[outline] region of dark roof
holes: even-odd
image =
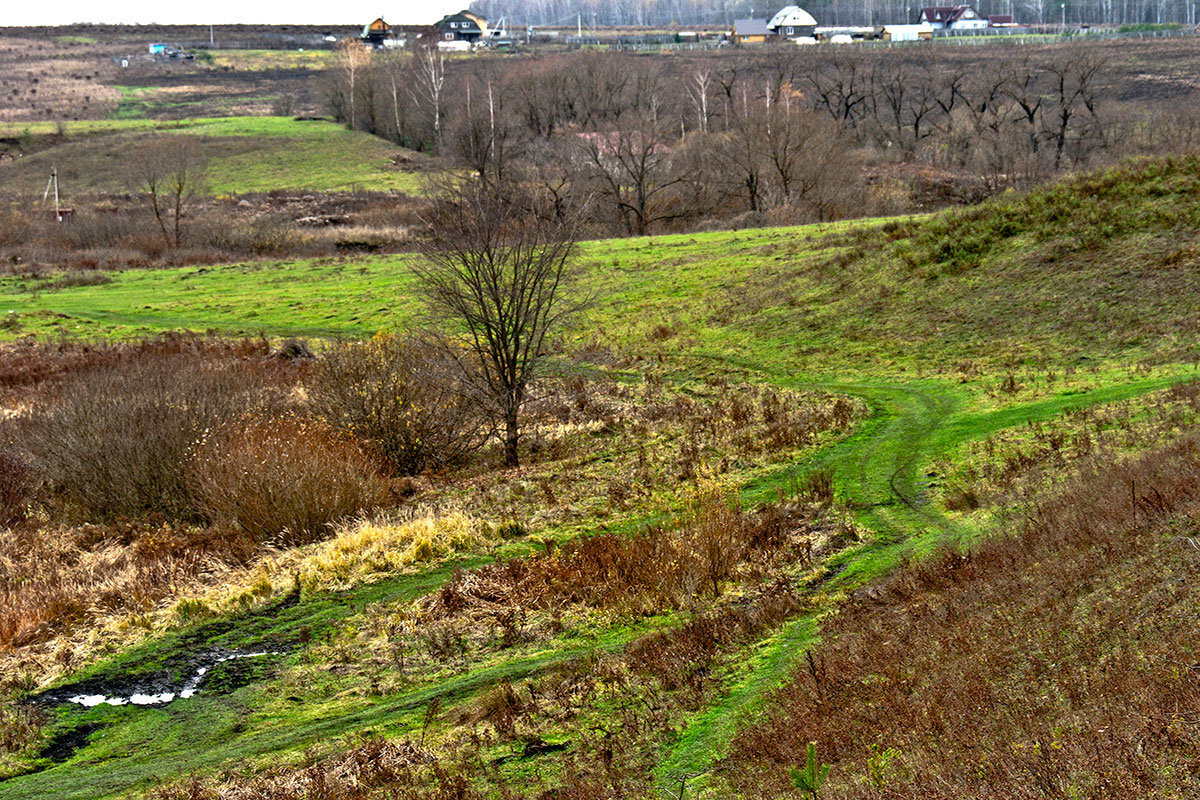
[[[455,14],[447,15],[437,22],[434,26],[440,30],[444,30],[448,27],[448,23],[453,22],[459,23],[458,29],[463,31],[464,27],[462,23],[469,23],[471,27],[465,29],[482,32],[486,20],[466,10],[464,10]]]
[[[957,6],[948,6],[922,7],[922,14],[928,22],[940,22],[947,25],[957,20],[968,10],[973,8],[968,5],[961,5]]]
[[[768,35],[772,33],[767,27],[767,21],[759,19],[739,19],[734,21],[734,28],[738,36],[752,35]]]
[[[993,15],[988,18],[989,24],[995,25],[1008,24],[1015,24],[1015,19],[1013,15]]]

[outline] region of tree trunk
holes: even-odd
[[[519,467],[519,460],[518,446],[519,440],[519,427],[517,410],[513,408],[505,411],[505,465],[509,467]]]

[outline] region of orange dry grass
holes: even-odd
[[[243,562],[253,556],[254,546],[242,538],[222,538],[200,532],[166,527],[154,530],[118,530],[93,526],[69,528],[13,529],[0,533],[0,651],[42,644],[70,630],[95,625],[101,620],[149,611],[202,573],[220,572],[225,564]]]

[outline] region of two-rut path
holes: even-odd
[[[830,588],[849,588],[876,577],[907,553],[965,533],[928,503],[921,468],[938,452],[1007,427],[1048,419],[1068,409],[1116,401],[1169,386],[1175,378],[1142,380],[993,411],[970,411],[970,395],[958,385],[937,381],[800,381],[777,375],[763,375],[783,386],[828,390],[863,398],[872,412],[851,437],[743,488],[747,506],[768,500],[794,475],[814,469],[832,469],[838,495],[853,508],[858,525],[870,532],[862,546],[835,560]],[[160,730],[134,738],[145,750],[119,753],[88,743],[72,761],[0,784],[0,798],[92,798],[122,793],[149,780],[187,771],[211,769],[237,759],[283,751],[382,724],[385,728],[419,714],[419,707],[438,697],[453,703],[503,680],[517,681],[580,653],[558,651],[478,671],[435,687],[424,687],[333,718],[312,718],[241,735],[204,738],[205,720],[187,720],[183,708],[141,712],[159,717],[158,725],[191,730],[192,736]],[[771,692],[788,675],[818,631],[815,615],[795,619],[756,645],[728,681],[715,705],[693,717],[661,762],[660,777],[677,785],[679,776],[702,773],[725,752],[738,726],[753,718]],[[432,591],[451,569],[376,585],[365,590],[372,601]],[[351,596],[310,609],[315,622],[318,612],[331,618],[360,607],[367,597]],[[139,712],[125,709],[115,725],[143,725],[124,718]],[[600,646],[619,650],[625,639],[618,635]],[[289,611],[299,621],[311,600]]]

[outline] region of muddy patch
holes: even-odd
[[[47,759],[55,763],[61,763],[67,761],[80,749],[87,745],[92,734],[96,732],[102,725],[95,723],[87,723],[73,728],[57,732],[46,744],[39,753],[39,757]]]
[[[169,654],[163,657],[161,645],[117,668],[41,692],[28,698],[26,702],[47,705],[70,703],[86,707],[104,705],[159,705],[200,693],[224,694],[251,683],[266,680],[277,672],[281,655],[295,647],[294,639],[280,628],[281,617],[294,611],[298,604],[298,592],[294,591],[275,603],[258,611],[205,623],[181,634],[171,643]]]
[[[194,657],[190,666],[190,673],[181,679],[177,673],[165,670],[126,678],[96,678],[65,685],[33,697],[30,701],[48,705],[68,703],[90,708],[102,705],[118,706],[129,705],[142,706],[161,705],[201,693],[226,694],[254,682],[263,680],[275,671],[281,651],[250,651],[229,653],[214,652]]]

